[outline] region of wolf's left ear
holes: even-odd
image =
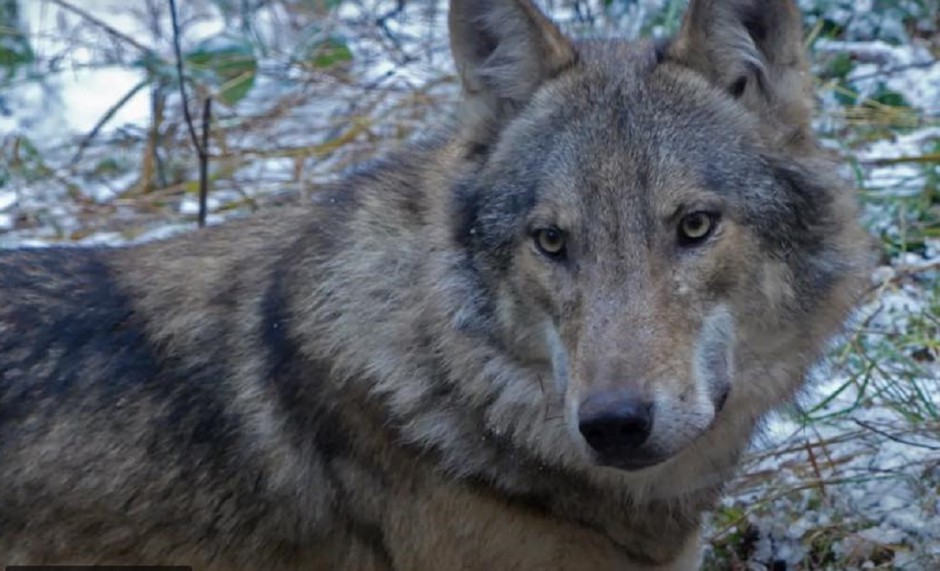
[[[473,145],[487,146],[503,126],[527,103],[543,82],[556,76],[576,61],[576,53],[571,43],[551,21],[529,0],[450,0],[449,20],[451,50],[461,80],[465,98],[460,111],[465,135]]]
[[[812,105],[812,92],[805,55],[800,14],[794,0],[691,0],[679,33],[669,48],[669,57],[701,73],[714,84],[728,92],[761,117],[765,134],[773,134],[772,145],[798,145],[811,139],[809,122]]]

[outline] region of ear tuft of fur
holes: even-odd
[[[449,22],[452,54],[462,83],[465,100],[460,114],[472,147],[480,148],[490,143],[500,129],[534,94],[545,81],[555,77],[577,60],[576,53],[571,43],[551,21],[529,0],[450,0]]]
[[[730,94],[761,118],[771,146],[798,146],[812,141],[809,122],[812,105],[812,94],[802,37],[802,23],[799,11],[793,0],[691,0],[681,30],[669,48],[669,57],[705,76],[709,81]]]

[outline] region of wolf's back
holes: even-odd
[[[0,252],[0,481],[5,482],[0,491],[0,552],[4,564],[41,561],[43,552],[52,557],[56,541],[98,549],[116,559],[154,540],[183,541],[177,534],[186,530],[198,536],[205,517],[216,517],[222,523],[221,512],[206,508],[240,485],[241,474],[233,475],[238,424],[205,374],[180,383],[182,370],[147,339],[146,324],[119,283],[111,252],[105,250],[55,248]],[[181,526],[172,534],[158,534],[155,528],[169,526],[181,518],[189,518],[190,526]],[[82,553],[71,551],[73,560],[84,560]]]
[[[33,414],[41,407],[47,415],[60,408],[72,408],[77,400],[93,395],[119,397],[125,385],[136,385],[155,375],[157,366],[125,294],[118,286],[104,250],[52,248],[48,249],[0,252],[0,394],[0,423],[8,429],[18,419]]]

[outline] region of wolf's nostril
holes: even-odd
[[[597,427],[584,427],[583,424],[581,430],[584,437],[590,442],[597,442],[602,440],[605,436],[604,431]]]
[[[644,422],[627,420],[621,423],[618,430],[620,437],[625,438],[630,438],[638,433],[646,431],[647,429]]]
[[[579,429],[589,445],[601,454],[621,454],[638,448],[644,444],[650,436],[653,418],[651,405],[629,394],[609,391],[593,395],[583,402],[579,410]]]

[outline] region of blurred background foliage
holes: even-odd
[[[196,111],[209,94],[219,106],[211,137],[212,210],[216,214],[245,211],[312,191],[317,185],[445,115],[457,94],[446,44],[445,6],[437,0],[213,0],[206,2],[181,2],[182,41],[190,106]],[[16,229],[36,228],[45,238],[72,240],[114,229],[129,239],[153,225],[193,216],[187,197],[196,189],[194,155],[181,121],[179,92],[166,0],[0,0],[0,114],[15,119],[0,123],[0,188],[18,192]],[[802,0],[810,45],[826,40],[877,41],[890,48],[920,40],[937,55],[937,0]],[[850,74],[868,58],[887,57],[884,53],[840,48],[821,51],[817,59],[822,85],[838,105],[824,108],[828,115],[841,114],[848,121],[889,130],[936,121],[936,109],[911,111],[906,97],[883,80],[859,90]],[[680,0],[555,0],[544,3],[572,34],[670,35],[677,29],[686,2]],[[79,82],[93,69],[124,70],[134,81],[100,94],[111,103],[88,130],[76,133],[49,127],[23,109],[55,118],[55,112],[81,113],[74,101],[56,99],[57,79]],[[121,124],[122,109],[147,97],[150,116]],[[21,196],[38,181],[43,181],[42,196]],[[878,137],[878,128],[852,132],[853,137]],[[69,196],[74,205],[54,199]]]

